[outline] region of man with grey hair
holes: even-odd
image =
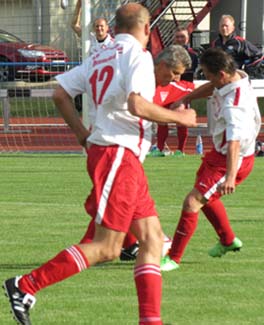
[[[156,84],[162,86],[166,85],[172,80],[179,80],[180,76],[184,73],[186,69],[190,68],[191,64],[191,60],[189,56],[187,51],[182,47],[177,45],[171,45],[166,48],[158,54],[156,58],[154,58],[155,73],[156,79]]]
[[[158,54],[154,60],[156,81],[157,86],[154,99],[155,103],[164,107],[169,108],[172,103],[179,100],[184,96],[192,91],[195,87],[194,83],[189,81],[181,80],[181,77],[187,69],[191,68],[192,61],[186,49],[179,45],[171,45]],[[168,124],[158,124],[157,133],[157,147],[154,147],[148,154],[148,156],[159,157],[165,156],[164,148],[169,155],[171,151],[166,150],[165,145],[168,134]],[[180,157],[184,156],[184,151],[187,140],[188,130],[185,126],[177,126],[177,131],[178,141],[177,150],[172,154]],[[171,80],[171,82],[167,81]]]

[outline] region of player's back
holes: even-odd
[[[106,145],[117,144],[131,149],[136,155],[141,156],[146,151],[147,153],[151,138],[151,123],[147,121],[142,120],[138,117],[134,116],[128,111],[127,102],[128,97],[131,92],[139,93],[146,99],[151,101],[154,95],[155,85],[152,59],[150,55],[147,51],[143,50],[140,44],[133,36],[126,34],[119,34],[116,38],[114,45],[107,48],[92,57],[90,63],[90,69],[88,72],[88,78],[90,87],[89,92],[97,108],[96,118],[94,131],[89,140],[94,143],[101,145]]]

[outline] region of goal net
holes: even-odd
[[[57,83],[54,76],[80,64],[80,47],[76,35],[71,26],[78,0],[0,0],[1,9],[0,14],[0,126],[0,152],[60,152],[81,153],[82,149],[74,135],[59,114],[51,98]],[[91,21],[99,17],[105,17],[110,24],[114,19],[116,8],[127,1],[110,0],[106,1],[94,1],[80,0],[88,6]],[[76,111],[82,119],[82,112]]]

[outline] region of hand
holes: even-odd
[[[181,99],[177,101],[172,104],[171,104],[170,108],[173,109],[177,108],[182,105],[185,107],[188,107],[190,103],[191,102],[187,99],[185,99],[184,97],[182,98]]]
[[[183,111],[185,109],[185,105],[183,104],[181,104],[175,108],[172,109],[175,111]],[[174,105],[173,103],[172,105]]]
[[[83,134],[77,136],[78,141],[80,145],[86,148],[88,147],[87,140],[88,136],[89,137],[91,133],[88,129],[87,132]]]
[[[235,182],[230,180],[225,180],[223,183],[218,185],[217,190],[221,195],[226,195],[231,194],[235,192]]]
[[[181,118],[179,122],[177,123],[183,126],[190,127],[197,127],[196,115],[196,111],[194,109],[190,108],[191,109],[187,109],[179,110],[180,111],[175,110],[175,113],[180,114],[181,114]]]

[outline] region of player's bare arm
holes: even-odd
[[[231,194],[235,191],[235,181],[238,169],[238,164],[240,148],[240,142],[238,141],[229,141],[228,143],[227,154],[227,158],[226,156],[227,162],[227,167],[226,178],[224,182],[220,185],[219,184],[218,190],[222,195]]]
[[[74,11],[73,18],[71,24],[72,29],[73,29],[78,36],[81,37],[81,0],[78,0],[76,4],[76,6]]]
[[[191,127],[197,127],[196,116],[196,112],[192,109],[178,111],[174,111],[166,109],[162,107],[152,103],[146,100],[141,96],[139,94],[131,93],[128,99],[128,108],[131,114],[154,122],[161,123],[176,123],[184,126]]]
[[[60,112],[62,116],[66,122],[70,127],[75,134],[79,142],[82,146],[86,146],[86,138],[89,136],[90,132],[85,128],[76,112],[72,99],[69,95],[64,89],[63,87],[59,86],[58,86],[55,91],[53,95],[53,99],[56,106]]]

